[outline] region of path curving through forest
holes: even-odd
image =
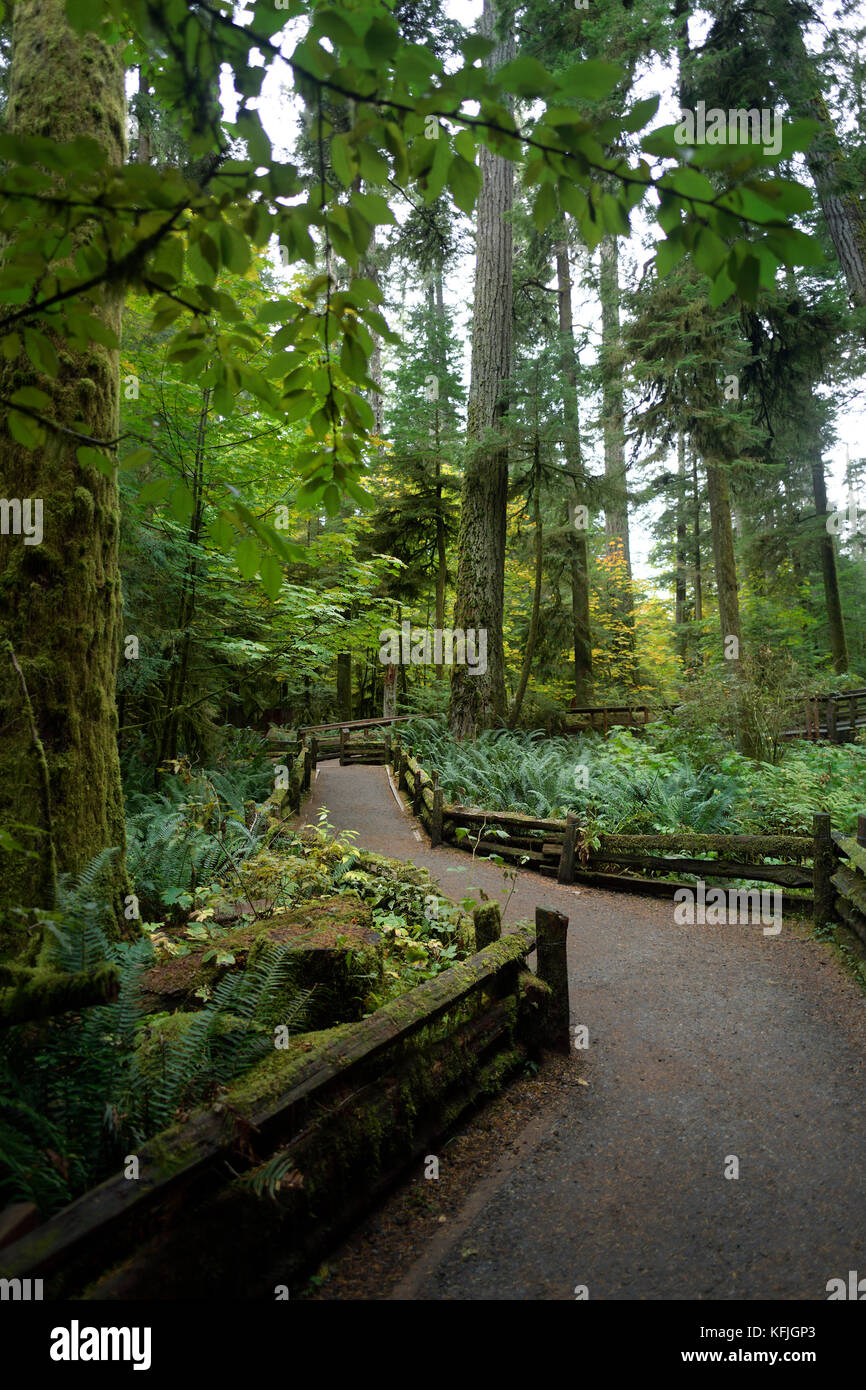
[[[572,1023],[589,1029],[589,1048],[579,1054],[585,1085],[541,1109],[500,1178],[469,1194],[462,1220],[436,1240],[392,1296],[425,1299],[573,1300],[577,1286],[587,1286],[589,1299],[826,1299],[827,1280],[866,1270],[866,1015],[862,991],[844,972],[830,948],[787,920],[779,936],[764,936],[759,926],[678,926],[670,902],[559,885],[521,870],[505,916],[506,927],[546,905],[568,915]],[[397,798],[384,767],[336,765],[322,764],[300,820],[312,823],[323,806],[336,830],[357,830],[359,846],[427,867],[448,897],[461,898],[473,885],[504,902],[510,890],[498,868],[452,848],[433,848]]]

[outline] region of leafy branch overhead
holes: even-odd
[[[151,299],[154,331],[173,333],[167,358],[211,391],[214,411],[229,417],[241,398],[280,422],[307,421],[309,444],[298,461],[300,505],[336,511],[344,494],[363,505],[364,449],[373,428],[370,363],[375,337],[397,342],[381,312],[382,294],[363,266],[376,227],[396,221],[387,198],[375,189],[415,187],[430,205],[447,189],[458,208],[471,215],[480,189],[479,145],[522,165],[525,184],[535,190],[532,217],[542,232],[566,210],[591,248],[607,233],[627,235],[637,205],[652,204],[661,232],[658,267],[666,272],[688,252],[711,281],[717,303],[735,293],[749,300],[772,283],[776,267],[813,262],[820,254],[817,243],[789,222],[810,205],[810,194],[789,178],[759,176],[758,163],[779,163],[808,145],[816,126],[807,120],[788,122],[779,154],[767,159],[757,146],[679,146],[670,126],[643,134],[656,112],[658,98],[636,101],[621,119],[604,119],[599,107],[625,76],[613,63],[586,59],[554,75],[526,54],[493,71],[486,61],[494,42],[475,33],[461,38],[462,63],[449,72],[430,48],[403,40],[396,20],[378,4],[310,7],[309,0],[259,3],[238,11],[230,4],[143,0],[67,0],[67,18],[77,32],[117,46],[165,108],[180,111],[194,165],[186,169],[115,163],[97,142],[11,133],[0,135],[0,231],[7,240],[0,276],[0,354],[51,381],[60,374],[63,345],[117,350],[117,335],[98,310],[106,288],[141,290]],[[265,76],[276,63],[292,80],[309,133],[320,149],[320,175],[311,186],[274,146],[259,109]],[[296,294],[276,293],[252,315],[219,282],[221,272],[245,275],[256,252],[277,240],[285,266],[310,267]],[[23,449],[39,448],[53,422],[52,396],[30,378],[5,400],[9,430]],[[134,440],[98,439],[64,420],[82,464],[111,473],[119,460],[138,468],[150,457]],[[298,559],[293,545],[229,494],[224,508],[236,543],[253,533],[282,560]],[[240,102],[234,124],[225,125],[216,93],[226,64]],[[354,278],[337,291],[330,270],[317,271],[323,246],[348,263]]]

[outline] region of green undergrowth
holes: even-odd
[[[542,818],[564,819],[569,810],[577,814],[588,833],[659,833],[670,832],[783,834],[811,834],[814,812],[830,812],[836,830],[853,832],[858,813],[866,809],[866,749],[861,742],[839,746],[795,740],[782,746],[777,764],[752,759],[716,739],[711,747],[671,722],[654,724],[637,734],[625,728],[602,734],[550,737],[541,732],[493,730],[460,744],[450,736],[443,720],[420,719],[405,726],[402,736],[428,771],[438,770],[446,801],[491,811],[511,811]]]
[[[426,871],[359,850],[349,840],[335,838],[325,820],[298,834],[257,806],[251,818],[259,832],[245,854],[236,856],[206,884],[198,884],[185,902],[169,893],[169,903],[150,900],[157,913],[121,942],[110,939],[108,907],[97,891],[108,850],[76,880],[63,879],[57,909],[39,914],[52,970],[75,972],[111,961],[119,972],[118,997],[109,1003],[0,1031],[0,1201],[32,1201],[47,1215],[121,1167],[141,1144],[196,1105],[218,1099],[231,1083],[270,1057],[279,1066],[277,1027],[296,1038],[312,1026],[311,991],[299,981],[297,953],[266,941],[268,924],[316,899],[317,927],[328,922],[327,903],[361,902],[382,942],[383,969],[370,979],[363,1005],[368,1013],[443,971],[475,948],[471,920],[433,887]],[[193,1011],[148,1013],[143,998],[155,966],[194,954],[213,968]],[[231,952],[240,927],[261,940],[241,961]],[[152,798],[149,809],[135,812],[151,843],[150,820],[159,817],[159,802]],[[145,902],[148,887],[133,876],[133,885]],[[130,867],[142,871],[133,853]],[[341,912],[333,913],[338,934]]]

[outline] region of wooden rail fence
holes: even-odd
[[[860,817],[856,838],[832,833],[829,815],[815,814],[811,835],[759,835],[677,833],[641,834],[602,834],[588,843],[583,839],[578,817],[570,813],[566,820],[539,818],[516,812],[488,812],[445,802],[437,770],[429,772],[417,760],[412,746],[403,747],[400,732],[371,740],[367,720],[339,726],[339,737],[323,751],[315,736],[301,746],[293,765],[296,779],[303,761],[307,787],[318,758],[339,757],[342,766],[356,763],[390,766],[398,789],[406,794],[412,811],[425,828],[434,847],[446,842],[478,856],[498,855],[503,862],[533,870],[567,884],[574,883],[671,898],[677,890],[695,885],[672,875],[685,875],[710,882],[726,880],[773,885],[785,889],[788,907],[821,922],[843,920],[866,942],[866,815]]]
[[[502,936],[498,907],[486,915],[484,948],[358,1022],[298,1038],[297,1045],[232,1084],[216,1103],[199,1109],[141,1146],[138,1181],[117,1174],[0,1251],[0,1277],[13,1283],[36,1277],[44,1280],[47,1298],[124,1299],[274,1298],[274,1284],[288,1284],[315,1261],[420,1157],[430,1152],[472,1106],[499,1089],[506,1077],[545,1047],[569,1050],[566,918],[539,910],[535,925]],[[538,972],[531,974],[525,959],[538,944]]]

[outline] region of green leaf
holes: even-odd
[[[556,193],[553,184],[545,183],[541,187],[535,200],[532,215],[534,224],[539,231],[544,231],[558,214],[558,209]]]
[[[316,37],[324,36],[330,39],[335,45],[348,46],[358,46],[361,41],[358,35],[352,28],[348,21],[333,8],[316,11],[311,31]]]
[[[236,548],[235,555],[236,564],[244,580],[251,580],[255,577],[261,562],[262,552],[252,536],[244,536],[239,542]]]
[[[725,271],[721,271],[714,280],[710,288],[708,297],[711,307],[716,308],[725,303],[735,292],[735,287],[733,282]]]
[[[449,168],[447,180],[457,206],[467,214],[472,213],[481,185],[481,176],[478,167],[469,163],[458,153],[452,158]]]
[[[344,132],[333,136],[330,146],[331,165],[344,187],[349,187],[355,178],[356,168],[351,155],[351,148],[348,136]]]
[[[150,480],[143,485],[138,495],[138,501],[143,505],[163,502],[172,490],[173,484],[172,479],[163,477]]]
[[[79,463],[83,466],[96,468],[101,473],[109,477],[113,477],[115,468],[114,460],[101,451],[89,446],[81,446],[76,449],[76,456]]]
[[[378,194],[358,191],[352,194],[351,204],[371,225],[395,223],[395,218],[388,203],[385,198]]]
[[[341,349],[340,364],[341,368],[349,379],[359,384],[366,384],[368,375],[368,364],[367,357],[357,340],[349,336],[345,336]]]
[[[50,404],[50,398],[48,394],[34,387],[22,387],[15,391],[11,397],[11,403],[24,406],[43,413]]]
[[[235,127],[238,136],[246,142],[250,160],[254,165],[267,167],[270,163],[272,158],[272,150],[271,143],[261,123],[259,115],[256,111],[244,110],[239,115]]]
[[[339,488],[332,482],[325,487],[323,498],[325,509],[329,517],[334,517],[338,515],[341,500]]]
[[[370,25],[365,33],[363,42],[366,50],[371,57],[377,61],[387,61],[394,57],[399,47],[399,34],[394,21],[376,18]]]
[[[243,275],[249,267],[251,258],[249,246],[247,240],[236,228],[225,222],[220,222],[219,227],[219,237],[223,263],[233,272]]]
[[[11,409],[6,417],[9,430],[15,440],[29,451],[45,443],[45,431],[37,422]]]
[[[180,480],[173,490],[169,499],[169,509],[172,516],[180,523],[186,523],[193,514],[195,504],[192,492],[186,483]]]
[[[474,33],[460,38],[458,45],[466,60],[471,63],[489,56],[497,47],[496,41],[480,34]]]
[[[515,95],[529,97],[542,95],[555,86],[555,80],[544,66],[536,59],[527,55],[522,55],[505,64],[495,73],[496,81],[507,91]]]
[[[760,262],[755,254],[747,254],[743,259],[737,269],[735,282],[737,291],[741,298],[747,302],[753,304],[757,301],[760,276]]]
[[[70,26],[79,34],[99,31],[106,16],[106,8],[103,0],[67,0],[66,11]]]
[[[599,100],[609,95],[623,76],[622,68],[601,60],[588,60],[576,63],[557,75],[557,81],[561,90],[572,96],[587,100]]]
[[[267,596],[273,601],[278,598],[282,587],[283,575],[282,565],[271,551],[265,551],[262,556],[259,568],[259,573]]]
[[[637,101],[625,115],[620,122],[621,130],[625,132],[633,133],[643,128],[656,114],[660,101],[660,97],[656,95]]]
[[[681,230],[675,228],[675,232],[665,239],[657,244],[656,253],[657,274],[661,277],[667,275],[673,267],[681,261],[686,253],[687,248],[683,242],[681,235],[676,234]]]
[[[151,461],[153,457],[152,450],[145,446],[134,450],[126,456],[119,464],[120,469],[124,471],[129,471],[143,467]]]
[[[36,368],[52,378],[57,378],[60,366],[58,356],[50,340],[43,334],[31,328],[25,327],[24,332],[25,348],[28,358]]]

